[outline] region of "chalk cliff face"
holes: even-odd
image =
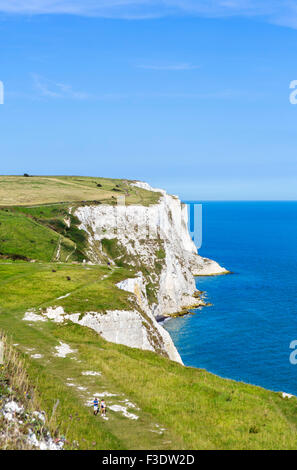
[[[175,347],[168,332],[158,323],[148,310],[147,314],[138,306],[133,310],[114,310],[103,312],[89,312],[81,317],[80,313],[67,314],[61,306],[48,308],[44,311],[39,311],[38,314],[30,312],[25,313],[24,321],[45,321],[50,320],[56,323],[62,323],[69,320],[82,326],[85,326],[92,329],[101,335],[106,340],[131,347],[153,351],[164,355],[177,362],[182,363],[180,356]]]
[[[75,214],[81,222],[80,228],[88,233],[89,243],[89,258],[95,263],[102,258],[103,249],[100,240],[115,240],[123,254],[122,259],[131,265],[141,269],[144,274],[144,281],[151,294],[148,299],[153,316],[176,313],[189,306],[197,305],[197,298],[192,297],[196,289],[193,275],[208,275],[221,274],[227,272],[215,262],[199,256],[195,245],[191,239],[187,226],[187,207],[181,203],[177,197],[166,194],[164,190],[155,190],[145,183],[134,183],[144,189],[158,191],[161,195],[159,203],[151,206],[118,205],[114,206],[108,205],[86,206],[76,209]],[[116,260],[109,256],[109,261],[113,264]]]
[[[128,279],[119,283],[118,287],[132,293],[136,302],[136,311],[120,315],[119,311],[102,320],[98,317],[96,321],[98,325],[94,327],[94,317],[88,324],[109,340],[132,346],[156,350],[161,348],[171,359],[182,362],[169,335],[155,319],[160,316],[179,312],[188,307],[203,305],[203,301],[195,296],[196,289],[193,275],[207,275],[222,274],[228,272],[215,262],[199,256],[187,228],[187,209],[176,196],[169,195],[164,191],[151,188],[148,184],[138,182],[133,184],[149,191],[156,191],[160,193],[159,204],[148,206],[125,205],[121,198],[116,205],[87,205],[76,208],[74,214],[80,221],[80,229],[87,232],[89,244],[88,257],[95,264],[105,259],[112,265],[120,263],[133,266],[138,273],[135,278]],[[148,332],[144,322],[148,323],[158,339]],[[139,321],[139,315],[146,316],[145,322]]]

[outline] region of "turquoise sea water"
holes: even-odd
[[[297,395],[297,365],[290,364],[289,357],[291,352],[290,343],[297,338],[297,202],[204,202],[203,207],[203,243],[199,253],[204,256],[214,259],[234,273],[229,275],[201,278],[197,278],[197,288],[207,292],[207,300],[214,305],[197,311],[196,315],[168,320],[164,325],[171,335],[185,365],[202,368],[221,376],[262,386],[271,390],[283,391]]]

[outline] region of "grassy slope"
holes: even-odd
[[[21,214],[16,214],[0,210],[0,255],[11,257],[22,257],[30,259],[36,259],[44,261],[49,261],[53,260],[57,254],[58,246],[61,245],[61,249],[59,259],[63,262],[75,249],[75,243],[54,231],[47,228],[28,217]]]
[[[124,195],[126,198],[126,204],[139,204],[146,205],[157,202],[160,195],[157,193],[150,192],[130,185],[131,181],[116,179],[92,177],[58,176],[34,176],[30,177],[16,176],[0,176],[0,205],[5,206],[50,204],[64,202],[97,201],[107,203],[111,203],[116,201],[117,196]]]
[[[31,450],[35,448],[28,440],[28,430],[33,431],[38,437],[47,436],[49,429],[45,427],[43,422],[36,414],[40,409],[40,404],[37,395],[32,388],[31,382],[27,375],[25,362],[10,342],[0,333],[0,340],[2,343],[4,351],[4,361],[0,368],[0,449],[7,450]],[[12,400],[24,408],[20,416],[21,422],[17,420],[10,421],[5,419],[1,412],[7,403]],[[62,439],[56,432],[56,428],[51,428],[53,438]]]
[[[69,231],[64,221],[68,206],[64,201],[71,201],[71,207],[83,199],[114,204],[118,194],[126,194],[128,203],[150,204],[158,200],[158,194],[131,188],[126,181],[97,178],[62,177],[0,177],[0,258],[0,329],[9,335],[25,360],[31,383],[36,388],[35,395],[50,419],[50,428],[68,436],[69,446],[83,448],[106,449],[191,449],[195,448],[208,449],[258,449],[297,448],[297,399],[283,400],[280,395],[255,387],[222,379],[202,370],[183,367],[155,354],[106,342],[92,330],[73,324],[56,324],[49,321],[30,323],[21,320],[28,309],[62,305],[68,313],[121,308],[128,309],[133,306],[128,294],[116,288],[115,283],[134,274],[129,269],[121,267],[110,269],[107,265],[91,266],[53,262],[60,245],[60,260],[79,261],[84,257],[85,241],[73,220]],[[95,393],[99,396],[105,390],[115,395],[106,399],[108,405],[119,404],[126,398],[136,404],[139,410],[128,410],[140,416],[138,420],[127,419],[117,412],[108,411],[109,421],[94,417],[86,403]],[[62,340],[77,352],[64,358],[55,356],[55,348]],[[15,255],[38,260],[39,262],[12,261]],[[102,376],[85,376],[81,373],[87,370],[101,371]],[[37,353],[43,354],[41,358],[35,359],[30,356]],[[158,434],[156,425],[160,425],[165,431]],[[52,411],[58,398],[59,404],[53,416]],[[71,379],[74,386],[67,386],[67,379]],[[59,301],[58,297],[71,293]]]
[[[112,308],[116,308],[116,296],[119,291],[118,302],[125,302],[129,309],[129,300],[112,284],[128,274],[122,267],[111,270],[102,266],[92,266],[88,269],[81,266],[44,264],[15,262],[0,264],[0,299],[0,328],[10,335],[26,358],[30,377],[37,388],[41,404],[50,417],[56,399],[60,400],[54,424],[71,442],[78,441],[80,448],[137,449],[141,448],[162,449],[204,449],[297,448],[297,399],[283,400],[280,395],[263,389],[222,379],[202,370],[183,367],[155,354],[106,342],[93,331],[73,324],[60,325],[49,322],[28,323],[22,320],[25,311],[35,306],[39,308],[49,305],[60,305],[63,301],[66,308],[74,312],[83,310],[83,300],[86,295],[93,307],[102,305],[102,292],[108,291]],[[109,421],[94,418],[90,408],[85,405],[86,400],[103,391],[107,391],[117,396],[106,399],[108,404],[120,404],[123,399],[127,398],[138,406],[141,410],[128,410],[139,415],[139,420],[135,421],[122,417],[119,413],[108,411]],[[77,352],[65,358],[55,357],[54,352],[60,340],[64,342]],[[94,370],[103,373],[100,377],[84,376],[80,373],[86,370]],[[84,391],[66,385],[68,377],[77,386],[87,387]],[[167,429],[161,434],[156,434],[156,423]],[[73,294],[60,302],[56,298],[69,292]],[[41,353],[42,359],[31,359],[30,354]],[[56,273],[51,272],[54,265]]]

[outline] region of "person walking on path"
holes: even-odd
[[[99,402],[97,398],[98,397],[95,397],[93,402],[94,410],[94,415],[97,415],[98,414]]]
[[[102,416],[106,416],[106,404],[104,399],[102,399],[100,405],[100,411]]]

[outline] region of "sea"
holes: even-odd
[[[297,395],[297,202],[199,202],[202,206],[203,238],[199,254],[215,260],[232,273],[227,275],[196,278],[197,289],[204,291],[206,300],[213,305],[201,309],[193,310],[193,314],[165,321],[164,326],[170,334],[186,366],[201,368],[220,376],[260,386],[270,390],[281,391]]]

